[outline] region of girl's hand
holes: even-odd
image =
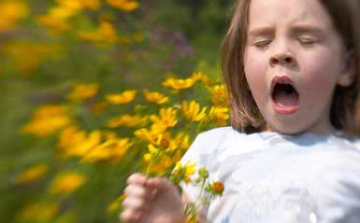
[[[158,223],[182,223],[186,222],[186,216],[185,218],[181,197],[176,187],[164,178],[148,178],[144,175],[137,173],[130,176],[127,181],[128,185],[124,192],[126,196],[125,200],[123,202],[123,211],[120,216],[120,219],[124,222]]]

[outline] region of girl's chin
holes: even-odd
[[[287,129],[285,128],[283,129],[269,128],[267,131],[275,132],[286,135],[297,135],[305,132],[307,131],[301,131],[293,129]]]
[[[275,132],[282,134],[289,135],[296,135],[308,132],[308,128],[302,125],[299,125],[299,123],[289,123],[289,120],[277,120],[273,122],[271,121],[267,121],[268,125],[267,123],[266,131]],[[269,124],[269,123],[273,123],[274,124]]]
[[[289,125],[287,122],[279,124],[278,122],[276,125],[267,125],[266,131],[277,132],[281,134],[290,135],[297,135],[305,133],[317,135],[325,135],[334,134],[338,131],[332,126],[324,127],[316,127],[310,128],[302,125],[298,126],[294,125]]]

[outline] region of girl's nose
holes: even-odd
[[[270,65],[273,66],[279,65],[292,67],[296,64],[296,60],[293,53],[293,48],[291,42],[288,41],[290,40],[284,39],[277,39],[279,40],[275,40],[272,46],[272,48],[269,60]]]
[[[295,64],[295,60],[293,56],[289,53],[285,53],[285,52],[283,53],[279,53],[274,55],[270,57],[270,61],[269,61],[271,66],[281,65],[285,65],[292,66]]]

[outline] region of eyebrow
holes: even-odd
[[[319,27],[311,25],[295,25],[290,28],[290,32],[293,33],[299,34],[303,33],[307,33],[324,34],[325,32],[324,30]],[[249,37],[258,36],[264,36],[273,35],[274,31],[274,28],[272,27],[260,27],[250,30],[248,33]]]
[[[324,30],[319,27],[311,25],[296,25],[291,28],[292,33],[293,32],[300,33],[316,33],[321,34],[325,32]]]
[[[255,36],[265,36],[270,35],[274,33],[274,28],[272,27],[258,27],[260,28],[256,28],[249,31],[248,34],[250,37]]]

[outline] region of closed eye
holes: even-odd
[[[298,41],[302,44],[314,44],[316,41],[314,39],[308,38],[299,38]]]
[[[271,43],[271,40],[258,40],[260,41],[255,41],[253,44],[253,46],[260,48],[264,48],[265,47]]]

